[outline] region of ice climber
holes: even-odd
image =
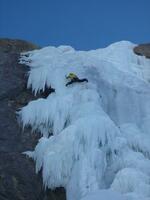
[[[69,79],[69,82],[65,85],[67,86],[73,83],[78,82],[87,82],[89,81],[85,78],[83,79],[79,79],[76,74],[72,73],[68,73],[70,74],[67,76],[66,75],[66,79]]]

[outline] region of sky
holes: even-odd
[[[23,39],[42,46],[46,46],[50,45],[54,46],[65,45],[70,45],[79,50],[84,50],[95,49],[105,47],[112,43],[122,40],[128,40],[137,44],[150,42],[150,0],[0,0],[0,38],[8,38]]]

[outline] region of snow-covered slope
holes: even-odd
[[[43,180],[45,187],[54,188],[62,186],[66,188],[67,196],[67,200],[93,199],[112,200],[120,199],[135,200],[146,200],[150,199],[150,125],[150,60],[138,56],[133,53],[133,48],[135,45],[129,42],[123,41],[111,45],[103,49],[88,51],[76,51],[71,47],[67,46],[53,47],[48,47],[21,54],[20,62],[29,65],[30,69],[28,83],[28,87],[32,87],[32,89],[35,94],[47,86],[51,86],[56,89],[56,92],[51,94],[45,99],[42,98],[35,101],[30,102],[27,106],[23,107],[19,113],[23,126],[31,126],[33,130],[37,130],[41,132],[41,138],[34,151],[26,153],[36,161],[36,172],[42,169],[43,175]],[[87,83],[75,83],[67,87],[65,86],[66,82],[65,76],[71,72],[76,74],[81,78],[86,78],[90,81]]]

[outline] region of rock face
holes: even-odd
[[[30,91],[26,90],[27,73],[28,67],[18,64],[18,60],[20,52],[24,51],[33,50],[39,47],[25,41],[19,40],[1,39],[0,42],[0,200],[58,200],[65,199],[65,194],[64,189],[60,188],[54,191],[49,191],[51,190],[44,191],[43,186],[42,180],[41,176],[35,174],[35,166],[32,160],[21,153],[25,151],[34,149],[39,137],[38,134],[31,133],[29,128],[24,131],[19,127],[16,117],[16,110],[23,106],[27,103],[34,98]]]
[[[146,58],[150,58],[150,43],[148,44],[141,44],[137,46],[134,48],[134,52],[138,55],[145,56]]]

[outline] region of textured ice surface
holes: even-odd
[[[47,47],[22,54],[20,62],[30,66],[28,85],[35,94],[42,90],[44,91],[45,86],[56,88],[56,92],[51,94],[45,99],[42,98],[31,102],[26,106],[22,108],[19,113],[23,126],[31,126],[33,130],[37,130],[41,132],[41,138],[34,151],[26,153],[36,161],[36,172],[42,169],[44,186],[53,189],[60,186],[66,187],[67,200],[99,200],[139,200],[146,200],[150,199],[150,131],[150,125],[149,121],[150,117],[150,61],[144,57],[138,56],[133,53],[134,44],[126,41],[122,41],[111,45],[106,48],[88,51],[77,51],[68,46],[52,47]],[[65,76],[71,72],[76,74],[81,78],[86,78],[90,81],[87,83],[75,83],[67,87],[65,86],[66,82]]]

